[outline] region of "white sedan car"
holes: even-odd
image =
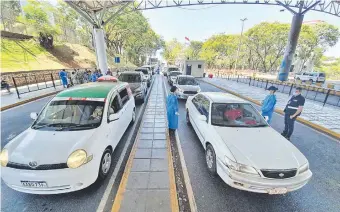
[[[51,194],[64,193],[79,190],[87,187],[96,181],[104,179],[110,173],[113,152],[124,133],[130,123],[135,121],[135,101],[128,84],[120,82],[97,82],[82,85],[59,93],[44,107],[40,114],[32,113],[31,117],[35,120],[31,126],[7,144],[1,152],[0,159],[2,170],[2,178],[9,187],[21,192],[37,194]]]
[[[225,93],[201,93],[189,98],[186,103],[187,115],[187,123],[192,125],[205,150],[206,163],[209,171],[214,174],[218,174],[225,182],[232,187],[243,190],[260,193],[277,194],[282,194],[299,189],[305,185],[312,177],[308,161],[302,153],[291,143],[270,127],[256,109],[249,103],[241,99]]]
[[[178,75],[173,85],[177,87],[178,89],[178,98],[182,99],[186,99],[190,96],[192,96],[200,92],[201,90],[199,84],[193,76],[187,75]]]

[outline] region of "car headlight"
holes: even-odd
[[[3,149],[0,154],[0,160],[1,166],[6,167],[8,162],[8,151],[7,149]]]
[[[179,93],[183,93],[183,90],[181,88],[177,88],[177,89]]]
[[[79,167],[87,163],[92,160],[92,156],[91,154],[88,158],[87,155],[87,154],[85,150],[79,149],[70,154],[67,161],[67,166],[70,168],[74,168],[74,169]]]
[[[229,168],[236,171],[243,173],[256,175],[260,175],[259,174],[256,170],[256,169],[250,166],[245,165],[241,164],[238,163],[230,159],[226,156],[225,157],[225,165]]]
[[[307,162],[306,164],[302,165],[299,169],[299,174],[301,174],[309,170],[309,163]]]

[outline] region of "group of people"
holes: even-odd
[[[289,100],[284,110],[285,115],[284,118],[284,125],[285,123],[284,131],[280,134],[283,136],[289,141],[294,129],[294,124],[298,116],[300,116],[303,110],[303,107],[305,102],[305,98],[301,95],[302,89],[301,87],[297,87],[293,95]],[[168,127],[170,131],[175,131],[178,127],[178,101],[176,93],[177,91],[177,87],[171,86],[170,93],[167,98],[167,109]],[[270,124],[272,120],[272,116],[275,108],[276,102],[277,102],[275,92],[279,89],[274,86],[270,86],[267,90],[270,92],[262,102],[261,112],[263,117],[267,117],[267,122]]]
[[[92,71],[86,69],[83,71],[76,69],[73,70],[69,76],[69,73],[63,69],[59,72],[59,76],[62,82],[63,87],[66,88],[74,85],[75,84],[81,84],[89,82],[96,82],[99,77],[103,76],[100,69],[95,69],[94,72],[90,72]],[[109,68],[106,74],[112,76],[112,73]]]

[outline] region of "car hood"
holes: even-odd
[[[91,140],[92,136],[96,129],[76,131],[49,131],[28,129],[11,141],[6,147],[9,153],[9,161],[15,163],[26,164],[31,161],[35,161],[39,164],[48,164],[65,163],[69,155],[74,151],[78,149],[87,149],[87,141]]]
[[[238,163],[252,166],[258,169],[287,169],[298,168],[307,162],[307,160],[303,154],[291,143],[270,127],[256,128],[242,128],[220,127],[214,126],[217,132],[231,151]]]
[[[201,88],[197,85],[180,85],[176,86],[178,87],[184,91],[197,91]]]

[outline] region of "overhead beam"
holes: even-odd
[[[102,22],[102,26],[104,26],[109,22],[115,17],[116,17],[127,7],[128,7],[131,2],[126,3],[124,6],[123,6],[120,8],[105,21]]]

